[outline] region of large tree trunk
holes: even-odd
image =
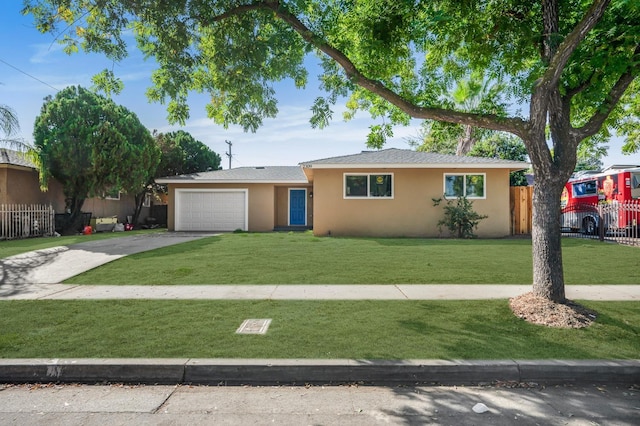
[[[73,197],[65,199],[66,208],[69,213],[69,216],[63,228],[63,234],[71,234],[82,231],[83,224],[82,219],[82,207],[86,198]]]
[[[532,240],[533,272],[533,290],[534,294],[551,300],[555,302],[565,302],[565,293],[561,247],[560,218],[561,213],[560,202],[560,197],[564,184],[554,179],[548,180],[536,176],[533,195],[533,217]]]
[[[469,125],[464,125],[464,134],[460,138],[457,145],[456,152],[456,156],[464,156],[468,154],[471,150],[476,141],[474,140],[473,135],[473,126]]]
[[[132,219],[132,224],[137,225],[139,221],[139,219],[145,198],[146,194],[150,191],[145,190],[135,195],[134,199],[135,201],[135,210]]]

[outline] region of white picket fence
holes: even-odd
[[[45,236],[52,236],[55,232],[55,212],[52,205],[1,204],[0,207],[0,240]]]

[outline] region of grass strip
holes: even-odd
[[[471,240],[392,238],[351,238],[315,237],[309,233],[265,233],[261,234],[225,234],[129,256],[67,280],[71,284],[361,284],[527,284],[532,282],[531,240],[527,239],[481,239]],[[587,240],[565,239],[562,244],[566,284],[636,284],[640,282],[640,252],[638,248]]]
[[[0,358],[73,358],[77,357],[154,358],[188,357],[207,358],[294,358],[417,359],[614,359],[637,358],[640,351],[640,302],[586,302],[586,306],[599,312],[597,322],[587,329],[552,329],[527,323],[512,315],[506,300],[470,301],[164,301],[157,300],[55,301],[16,301],[0,301]],[[273,320],[266,335],[239,335],[234,332],[244,320],[251,318],[269,318]]]

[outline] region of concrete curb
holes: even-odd
[[[454,360],[344,360],[269,359],[36,359],[0,359],[0,383],[97,383],[162,384],[237,385],[277,385],[334,384],[353,383],[377,385],[409,385],[422,384],[469,385],[502,381],[544,384],[640,384],[640,360],[498,360],[476,361]]]

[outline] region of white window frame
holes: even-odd
[[[395,178],[394,173],[390,172],[376,173],[372,172],[366,173],[350,173],[346,172],[348,173],[343,173],[343,199],[374,199],[387,200],[394,199],[395,193]],[[391,196],[371,196],[370,185],[370,176],[375,176],[377,175],[387,175],[391,177]],[[347,185],[346,181],[348,176],[366,176],[367,186],[367,196],[348,196],[346,192],[347,192]]]
[[[142,207],[147,208],[151,207],[151,194],[149,193],[145,193],[144,199]]]
[[[463,176],[463,192],[462,196],[464,196],[468,199],[487,199],[487,182],[486,173],[480,172],[481,173],[472,172],[462,173],[458,173],[445,172],[443,175],[443,194],[445,199],[454,199],[460,196],[446,196],[446,180],[447,176]],[[483,190],[484,194],[480,197],[476,196],[466,196],[466,177],[469,176],[483,176],[484,187]]]

